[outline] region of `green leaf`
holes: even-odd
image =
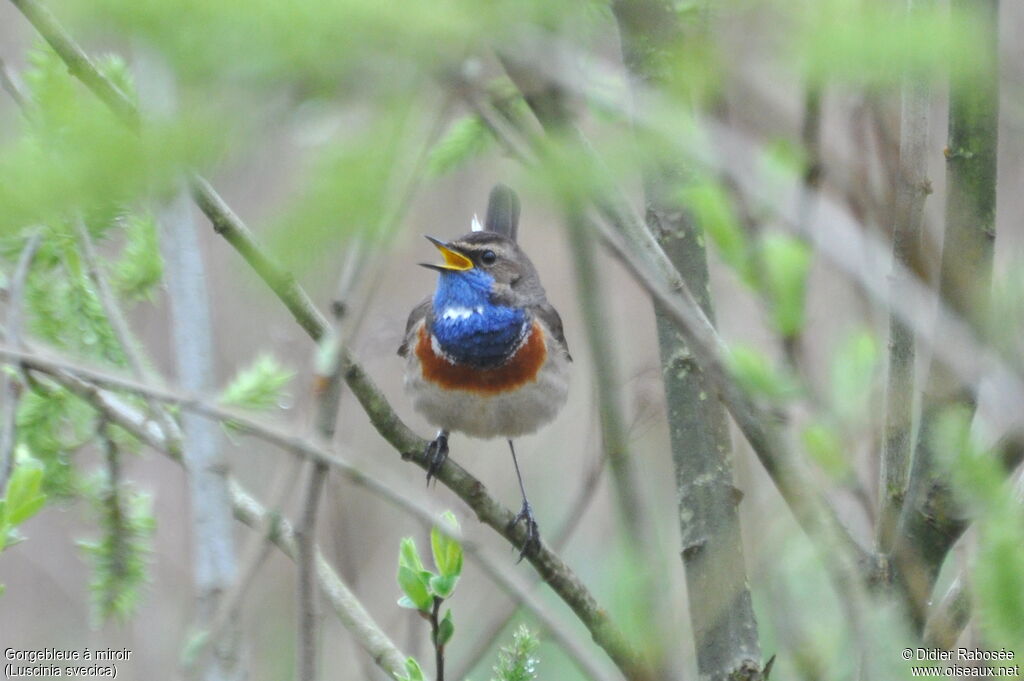
[[[3,509],[3,523],[11,527],[19,525],[37,513],[45,503],[47,497],[40,492],[43,476],[43,467],[34,460],[30,462],[20,462],[15,468],[8,482],[5,495],[5,501]]]
[[[460,542],[451,536],[458,533],[460,529],[455,515],[450,511],[446,511],[441,518],[441,522],[447,526],[444,532],[437,525],[431,529],[431,543],[434,561],[440,575],[446,577],[457,577],[461,572],[463,561],[463,552]]]
[[[452,619],[452,613],[449,608],[439,625],[437,635],[437,645],[443,647],[452,639],[454,632],[454,625]]]
[[[397,577],[399,585],[404,593],[419,611],[429,612],[433,604],[433,599],[428,589],[429,577],[424,578],[424,574],[428,575],[431,573],[415,571],[404,565],[399,565]]]
[[[790,375],[775,367],[769,358],[759,351],[749,347],[735,346],[730,351],[727,362],[732,373],[743,388],[752,396],[775,402],[784,401],[794,397],[799,391],[797,383]]]
[[[750,256],[751,252],[745,235],[726,192],[719,183],[708,180],[704,180],[690,185],[683,189],[682,196],[683,202],[693,213],[698,226],[711,238],[724,262],[735,270],[742,281],[748,284],[754,283],[753,270]]]
[[[426,681],[425,676],[418,662],[413,657],[408,657],[405,662],[406,674],[397,676],[398,681]]]
[[[239,372],[222,394],[220,401],[225,404],[239,406],[247,409],[264,410],[277,405],[283,396],[284,388],[295,374],[281,365],[271,356],[263,354],[250,367]]]
[[[444,576],[440,575],[432,575],[429,582],[430,590],[437,596],[445,599],[450,597],[454,590],[459,578],[457,575]]]
[[[834,479],[840,479],[848,476],[851,471],[850,464],[843,451],[841,439],[834,429],[822,423],[813,423],[806,426],[800,435],[805,449],[808,453],[828,475]]]
[[[424,570],[424,566],[420,557],[414,540],[410,536],[402,539],[400,546],[399,565],[404,566],[418,573]]]
[[[804,306],[807,278],[812,260],[810,248],[802,241],[787,235],[775,233],[768,233],[761,239],[760,246],[762,269],[767,296],[770,302],[773,322],[777,330],[785,337],[791,337],[799,333],[804,323]]]
[[[397,600],[397,604],[401,607],[406,609],[419,610],[419,607],[407,596],[403,595]]]
[[[120,256],[113,269],[113,283],[120,292],[129,299],[145,299],[150,297],[155,287],[163,278],[163,262],[159,247],[157,223],[151,214],[137,215],[131,214],[121,221],[124,227],[126,240]]]
[[[540,643],[537,637],[527,629],[525,625],[520,625],[513,634],[513,641],[511,645],[500,648],[498,663],[494,668],[495,676],[493,681],[532,681],[537,678],[536,669],[538,661],[533,655]]]

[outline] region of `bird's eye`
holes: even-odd
[[[485,265],[493,265],[497,259],[497,255],[491,250],[484,250],[480,257],[481,262]]]

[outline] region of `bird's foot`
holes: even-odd
[[[424,452],[427,463],[427,475],[426,473],[427,485],[429,486],[431,479],[436,477],[448,456],[449,450],[447,432],[441,431],[434,440],[429,443]]]
[[[509,524],[509,530],[513,530],[520,522],[525,522],[526,538],[520,552],[517,562],[521,562],[524,557],[536,555],[540,549],[540,537],[538,525],[533,515],[529,502],[524,499],[521,510]]]

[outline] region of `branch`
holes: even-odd
[[[940,294],[960,317],[980,326],[986,317],[988,294],[991,283],[996,201],[999,80],[998,0],[957,0],[953,8],[975,13],[984,29],[982,43],[974,47],[983,71],[969,81],[951,84],[947,170],[946,224],[940,273]],[[915,625],[922,628],[933,587],[948,551],[967,527],[967,519],[954,498],[944,471],[937,470],[930,441],[935,423],[950,406],[963,405],[973,413],[976,407],[975,387],[962,383],[944,364],[933,360],[930,367],[906,505],[900,519],[900,533],[895,549],[898,578]],[[938,337],[949,333],[941,318],[934,329]]]
[[[106,419],[101,419],[96,433],[101,441],[107,472],[107,487],[101,500],[105,508],[107,530],[111,538],[110,552],[111,556],[110,572],[118,582],[123,580],[127,571],[128,549],[128,530],[125,520],[125,514],[120,494],[122,484],[120,458],[120,452],[107,427]],[[101,612],[114,611],[112,599],[116,599],[116,593],[105,590],[103,594],[104,601]]]
[[[118,299],[100,268],[99,259],[87,227],[82,218],[77,218],[75,224],[81,251],[89,276],[94,283],[104,313],[125,356],[134,377],[139,380],[154,379],[155,375],[127,321]],[[148,406],[155,417],[165,426],[164,430],[168,432],[174,429],[171,416],[154,400]]]
[[[343,625],[352,633],[356,640],[379,666],[393,677],[405,672],[404,662],[406,657],[378,626],[356,597],[348,588],[327,562],[319,548],[314,548],[316,572],[320,588]],[[258,528],[266,525],[266,510],[234,480],[230,480],[229,485],[235,517],[247,525]],[[295,560],[297,551],[294,531],[286,519],[279,517],[270,522],[278,528],[271,539],[286,555]]]
[[[302,512],[295,534],[296,545],[294,559],[297,565],[298,579],[298,622],[297,671],[296,678],[300,681],[315,681],[317,677],[318,659],[318,616],[316,604],[316,551],[315,534],[319,503],[329,468],[323,462],[312,462],[303,500]]]
[[[602,477],[605,466],[605,459],[602,455],[593,463],[582,481],[573,501],[567,505],[569,509],[561,526],[551,537],[551,545],[554,551],[561,553],[579,526],[580,521],[594,497],[594,492]],[[471,653],[467,655],[453,675],[457,679],[464,679],[475,669],[496,639],[505,629],[518,610],[520,602],[529,607],[529,596],[540,580],[536,577],[523,591],[527,596],[521,596],[521,601],[512,601],[504,610],[493,614],[493,620],[487,627],[483,635],[478,637],[478,641]],[[576,664],[583,670],[582,663],[590,659],[586,656]],[[600,678],[591,672],[587,674],[592,678]],[[547,625],[548,630],[552,630],[551,626]]]
[[[619,510],[625,520],[624,527],[626,536],[638,558],[653,550],[647,505],[638,485],[635,463],[629,449],[620,396],[622,386],[613,336],[608,332],[614,327],[610,320],[595,262],[594,238],[576,212],[570,210],[567,216],[568,232],[574,258],[577,288],[584,318],[593,376],[596,384],[603,446],[614,478]]]
[[[288,450],[332,467],[348,480],[414,517],[426,527],[436,526],[436,520],[433,514],[404,495],[332,454],[322,451],[294,436],[270,429],[262,420],[239,420],[239,415],[205,404],[203,413],[231,424],[238,429],[279,446],[293,445]],[[561,624],[548,613],[545,605],[509,574],[507,567],[490,557],[475,542],[459,537],[466,555],[480,566],[499,587],[515,598],[551,632],[553,638],[588,677],[602,681],[610,681],[610,677],[592,659],[571,628]],[[180,463],[172,438],[165,438],[161,432],[156,432],[143,414],[92,384],[70,375],[70,370],[88,374],[93,372],[80,369],[58,369],[47,361],[26,360],[31,369],[45,373],[89,402],[114,423],[143,440],[155,450],[166,454]],[[283,529],[294,538],[295,532],[286,528],[278,511],[262,511],[263,521],[258,525],[250,524],[268,541],[279,544],[277,538]],[[217,619],[209,629],[199,634],[191,643],[186,658],[197,658],[208,644],[217,638]],[[237,600],[245,589],[238,584],[250,571],[242,570],[239,579],[221,603],[221,613],[233,610],[227,603]],[[192,409],[200,408],[197,404],[190,405],[183,399],[153,389],[149,396]],[[231,482],[237,515],[239,498],[248,496],[237,483]],[[584,486],[584,492],[593,488],[591,481],[598,479],[596,473]],[[572,527],[580,514],[573,512],[567,531]],[[120,383],[117,379],[106,378],[113,385]],[[587,500],[591,495],[581,493],[581,500]],[[283,489],[287,490],[292,484],[286,484]],[[0,356],[6,351],[0,347]],[[132,389],[123,384],[122,389]]]
[[[230,587],[236,576],[237,562],[231,519],[231,503],[227,486],[227,463],[222,450],[222,431],[217,423],[191,413],[182,417],[184,457],[189,475],[194,571],[197,605],[196,617],[204,629],[216,612],[220,598]],[[210,389],[214,374],[212,325],[208,303],[205,271],[195,225],[184,194],[180,193],[161,213],[161,246],[166,264],[169,306],[171,314],[173,351],[178,379],[187,391],[200,392]],[[203,677],[211,681],[232,678],[240,662],[237,636],[229,635],[222,638]]]
[[[13,74],[4,61],[0,58],[0,88],[7,92],[22,112],[26,111],[27,102]]]
[[[970,618],[971,602],[965,576],[962,572],[954,580],[941,600],[933,606],[923,628],[922,644],[930,649],[952,650]]]
[[[7,482],[13,470],[16,441],[16,419],[21,387],[17,378],[0,366],[0,437],[0,492],[6,489]],[[41,242],[41,234],[37,231],[29,236],[19,257],[12,279],[8,288],[6,326],[6,342],[14,348],[22,345],[21,332],[23,313],[23,302],[24,290],[33,260]]]
[[[126,403],[97,386],[126,391],[153,398],[208,417],[228,422],[241,431],[258,437],[304,459],[321,462],[351,479],[366,482],[367,476],[330,452],[303,438],[268,425],[265,419],[252,417],[240,412],[215,406],[195,397],[145,385],[101,371],[31,353],[0,346],[0,358],[23,363],[26,367],[49,375],[84,399],[106,411],[113,422],[131,432],[158,451],[166,451],[161,427],[137,413],[133,420],[124,418]],[[604,649],[629,679],[642,678],[640,663],[605,609],[601,608],[573,571],[543,543],[538,554],[529,559],[543,579],[576,614],[591,633],[596,643]],[[514,546],[521,546],[525,539],[523,527],[508,528],[515,515],[491,496],[482,483],[450,459],[441,470],[438,478],[468,504],[480,520],[494,529]],[[386,422],[388,411],[381,411],[382,398],[370,382],[371,392],[363,382],[369,380],[359,367],[347,366],[344,372],[356,372],[353,380],[358,387],[353,389],[377,423],[387,425],[386,437],[396,449],[411,452],[402,456],[426,470],[428,463],[424,455],[426,441],[419,438],[400,422]],[[181,456],[173,450],[171,456]]]
[[[911,459],[915,386],[915,340],[913,330],[891,310],[888,373],[883,449],[880,467],[879,498],[879,519],[876,536],[877,548],[885,554],[891,550],[904,500]],[[892,232],[893,260],[903,267],[895,267],[891,282],[893,298],[906,296],[907,278],[920,256],[921,236],[925,198],[932,190],[927,175],[927,160],[929,129],[928,109],[930,93],[923,74],[913,72],[908,68],[903,77],[899,161]],[[908,19],[914,19],[922,10],[922,0],[907,0]]]
[[[282,509],[297,480],[300,466],[294,465],[286,476],[274,476],[275,486],[268,496],[271,501],[260,525],[251,527],[255,533],[241,563],[235,580],[219,601],[217,611],[209,620],[208,628],[199,632],[188,641],[182,655],[182,665],[187,669],[191,668],[219,638],[227,626],[236,616],[249,587],[268,556],[273,546],[273,539],[279,530],[279,522],[282,516]]]
[[[667,407],[672,459],[676,473],[679,523],[698,671],[702,678],[724,681],[738,678],[764,680],[760,644],[747,577],[738,510],[739,493],[734,484],[728,419],[722,401],[706,399],[712,386],[674,323],[657,304],[655,309]],[[699,304],[710,325],[714,320],[705,248],[698,229],[674,196],[687,172],[679,163],[647,163],[643,169],[647,226],[690,291],[699,292]],[[623,56],[633,84],[680,86],[680,82],[666,83],[672,70],[668,63],[687,40],[678,16],[660,2],[618,2],[611,5],[619,27]],[[643,108],[642,93],[634,92],[635,108]]]

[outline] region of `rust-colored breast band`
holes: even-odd
[[[423,378],[446,389],[471,391],[485,395],[497,394],[513,390],[535,379],[546,360],[547,351],[541,328],[535,321],[529,336],[512,357],[499,367],[482,369],[464,365],[453,364],[433,351],[430,336],[424,324],[420,327],[415,352],[420,361]]]

